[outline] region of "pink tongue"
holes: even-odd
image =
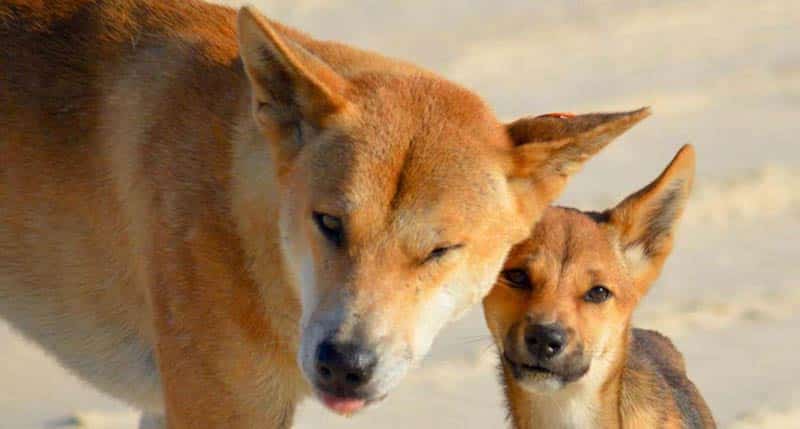
[[[322,400],[326,407],[339,414],[348,415],[355,413],[364,407],[366,403],[366,401],[362,399],[354,399],[340,398],[325,394],[322,395]]]

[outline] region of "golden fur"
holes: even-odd
[[[516,429],[549,428],[712,428],[715,424],[706,404],[686,375],[683,358],[669,340],[656,332],[630,328],[630,319],[637,304],[657,277],[672,247],[674,229],[688,197],[694,173],[694,150],[686,145],[659,178],[612,209],[602,213],[582,212],[574,209],[554,207],[547,210],[529,239],[513,248],[496,285],[484,301],[485,316],[502,358],[502,374],[511,418]],[[559,326],[567,339],[561,353],[543,360],[532,326]],[[589,291],[599,285],[610,291],[610,298],[599,303],[587,299]]]
[[[145,411],[147,424],[182,427],[289,427],[298,400],[317,391],[314,352],[322,338],[356,342],[378,355],[378,365],[362,399],[380,400],[425,353],[439,328],[485,296],[511,246],[523,238],[579,165],[649,113],[645,110],[624,113],[523,119],[506,128],[477,96],[425,70],[339,44],[319,41],[262,17],[252,9],[234,10],[190,0],[8,0],[0,3],[0,234],[0,315],[89,383]],[[338,247],[327,241],[313,220],[320,211],[341,221],[345,239]]]

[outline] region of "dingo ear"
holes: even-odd
[[[251,7],[242,7],[238,15],[238,33],[240,53],[253,90],[253,99],[256,118],[260,125],[265,127],[278,126],[294,130],[304,122],[315,126],[328,115],[342,108],[347,103],[343,95],[348,82],[322,60],[289,38],[281,37],[270,22]]]
[[[515,145],[514,162],[512,177],[533,179],[539,205],[548,204],[558,196],[566,184],[568,178],[579,170],[583,163],[598,152],[614,139],[650,114],[649,108],[642,108],[634,111],[615,113],[600,113],[579,115],[565,114],[550,114],[536,117],[520,119],[508,125],[507,130]]]
[[[694,177],[695,163],[695,154],[691,145],[685,145],[659,177],[649,185],[628,197],[624,201],[608,212],[610,225],[618,232],[623,256],[633,278],[643,294],[658,275],[672,248],[674,231],[688,199]]]

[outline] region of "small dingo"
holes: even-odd
[[[691,146],[684,146],[661,176],[611,210],[599,213],[557,207],[549,208],[529,239],[514,247],[494,288],[484,300],[485,317],[500,354],[503,380],[511,419],[516,429],[551,428],[628,428],[712,428],[716,426],[706,404],[686,374],[683,359],[667,337],[653,331],[631,328],[630,319],[637,304],[657,277],[672,247],[674,230],[690,191],[694,173],[694,153]]]

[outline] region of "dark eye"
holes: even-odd
[[[321,233],[331,242],[338,247],[342,244],[343,238],[343,228],[341,219],[334,216],[317,212],[312,213],[313,219]]]
[[[598,285],[591,288],[583,297],[584,301],[592,303],[600,303],[604,302],[610,298],[612,294],[606,287]]]
[[[532,287],[528,274],[525,270],[519,269],[509,269],[511,270],[506,270],[501,273],[501,277],[509,286],[513,288],[518,289],[530,290]]]
[[[455,245],[446,245],[437,247],[431,251],[425,259],[424,262],[428,262],[434,260],[439,259],[446,255],[450,251],[463,247],[462,243]]]

